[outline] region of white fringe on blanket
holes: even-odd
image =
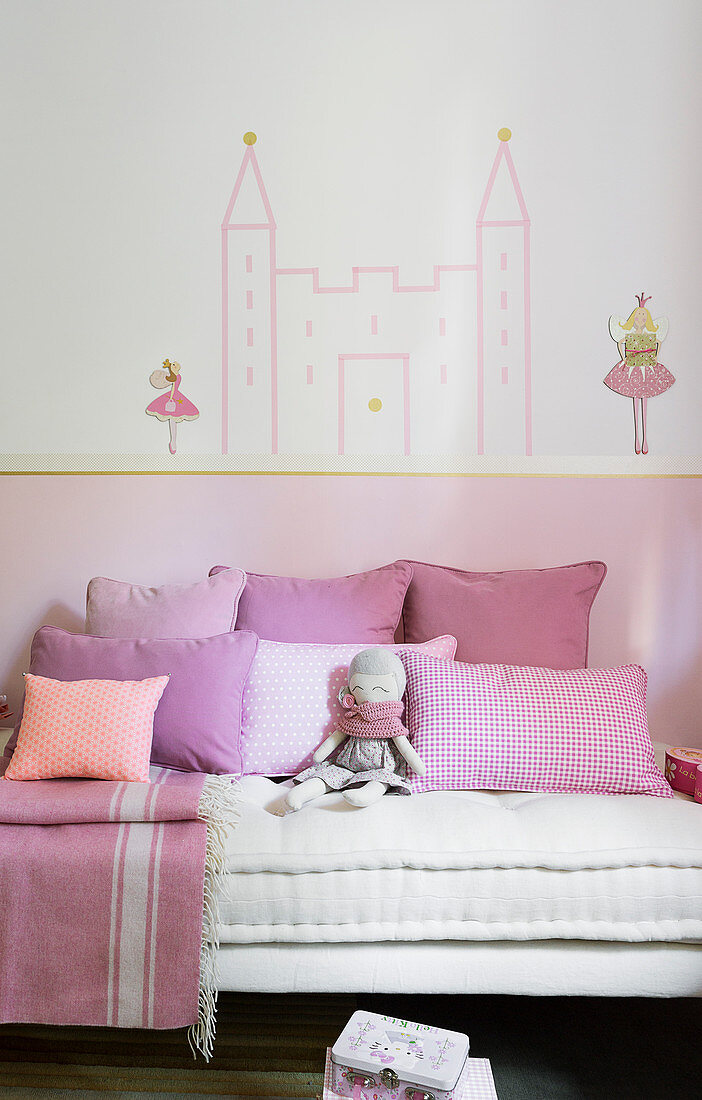
[[[211,776],[205,780],[199,802],[198,817],[207,824],[202,938],[200,956],[200,975],[198,1021],[188,1029],[188,1039],[195,1058],[198,1049],[208,1062],[213,1054],[216,1027],[216,1006],[217,998],[216,953],[219,946],[219,907],[226,888],[225,840],[230,831],[238,825],[240,818],[241,789],[236,777],[230,775]]]

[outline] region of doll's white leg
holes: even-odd
[[[388,784],[377,780],[373,780],[366,783],[361,788],[355,788],[343,791],[343,796],[346,801],[352,805],[359,807],[365,807],[370,805],[378,800],[384,795],[388,788]]]
[[[304,804],[326,793],[329,789],[324,781],[318,777],[312,777],[293,788],[286,797],[285,804],[289,810],[296,811],[301,809]]]
[[[176,448],[177,422],[173,420],[169,420],[169,429],[170,433],[169,450],[171,454],[176,454]]]

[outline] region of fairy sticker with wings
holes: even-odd
[[[610,390],[633,399],[634,429],[634,447],[636,454],[647,454],[649,450],[646,433],[647,402],[649,397],[657,396],[668,390],[675,383],[675,378],[658,359],[658,352],[668,330],[668,317],[659,317],[654,321],[646,305],[648,299],[643,292],[636,296],[638,303],[627,319],[614,315],[609,317],[609,333],[618,346],[620,360],[603,380]]]

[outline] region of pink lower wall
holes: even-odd
[[[591,622],[591,665],[641,662],[650,673],[649,708],[652,736],[684,744],[702,744],[702,480],[192,476],[7,476],[0,478],[1,512],[4,522],[0,587],[0,680],[16,705],[33,631],[43,623],[81,629],[86,581],[95,573],[151,585],[200,579],[214,562],[231,563],[256,571],[322,576],[357,571],[405,556],[480,570],[551,566],[595,557],[608,562],[609,574],[595,604]]]

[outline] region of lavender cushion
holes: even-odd
[[[597,560],[554,568],[481,573],[411,561],[413,576],[405,601],[403,616],[405,641],[415,643],[449,632],[458,639],[456,660],[461,662],[541,667],[560,669],[583,667],[587,664],[590,609],[606,573],[606,566]]]
[[[169,674],[170,679],[155,713],[151,759],[154,763],[183,770],[223,774],[241,772],[241,707],[243,690],[259,640],[251,631],[238,631],[203,639],[115,639],[73,634],[55,627],[45,626],[37,631],[32,642],[30,673],[63,681],[91,679],[134,680]],[[10,755],[15,745],[23,711],[21,707],[16,728],[5,749],[5,755]]]
[[[99,577],[93,578],[89,583],[87,591],[86,630],[88,634],[114,638],[207,638],[234,630],[240,597],[246,582],[245,574],[238,568],[193,584],[178,584],[150,587]]]
[[[282,643],[261,639],[243,695],[241,738],[244,773],[274,776],[297,773],[312,764],[312,754],[326,736],[338,727],[343,711],[338,698],[339,689],[347,682],[349,662],[365,646],[352,643]],[[411,649],[452,660],[457,640],[447,635],[413,647],[402,645],[392,647],[399,654]]]
[[[412,568],[407,562],[399,561],[380,568],[350,576],[321,580],[312,580],[247,573],[246,587],[240,601],[236,629],[251,629],[262,639],[286,642],[307,642],[330,643],[347,642],[349,638],[363,644],[392,644],[401,615],[404,598],[412,576]],[[221,573],[225,566],[214,566],[209,576]]]

